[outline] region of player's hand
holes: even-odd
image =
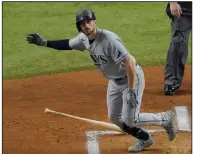
[[[170,2],[170,10],[172,15],[178,18],[180,18],[181,14],[182,14],[182,10],[180,6],[177,2]]]
[[[130,108],[132,108],[136,109],[138,104],[137,95],[136,97],[135,89],[128,89],[127,95],[126,98],[127,102],[130,106]]]
[[[41,36],[37,33],[32,33],[28,34],[29,35],[25,38],[27,38],[27,42],[33,44],[35,44],[41,46],[47,46],[47,41],[46,40],[41,37],[43,36]]]

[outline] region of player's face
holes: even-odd
[[[82,32],[86,35],[91,35],[94,31],[96,28],[96,20],[85,20],[81,22],[80,21],[80,25]]]

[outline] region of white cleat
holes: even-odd
[[[150,132],[149,134],[149,139],[148,140],[136,139],[136,145],[135,146],[131,146],[128,150],[130,152],[139,152],[143,150],[143,149],[152,145],[153,143],[153,141]]]
[[[176,137],[176,133],[175,124],[174,119],[175,121],[175,116],[174,118],[175,114],[171,111],[167,111],[164,115],[164,119],[167,121],[164,121],[162,125],[164,129],[165,129],[168,136],[169,141],[173,141]]]

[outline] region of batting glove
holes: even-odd
[[[138,104],[137,95],[136,97],[135,89],[129,89],[127,93],[127,98],[126,96],[127,101],[127,105],[128,103],[131,109],[132,108],[136,109]]]
[[[37,33],[30,33],[32,34],[27,34],[29,35],[25,38],[27,38],[27,42],[33,44],[35,44],[39,46],[47,46],[47,40],[43,39],[42,36],[41,36]]]

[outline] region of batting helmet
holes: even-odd
[[[83,10],[79,10],[76,15],[76,26],[79,32],[81,31],[80,22],[86,20],[96,20],[96,17],[94,13],[91,9],[87,9]]]

